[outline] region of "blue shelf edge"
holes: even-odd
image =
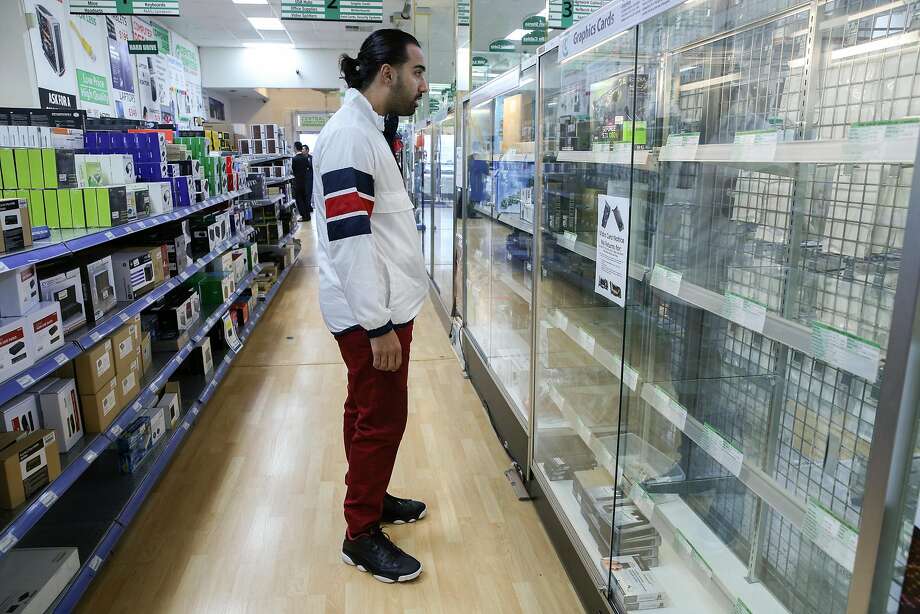
[[[164,472],[208,401],[212,398],[217,388],[229,371],[230,366],[238,353],[231,350],[224,358],[207,386],[170,435],[170,439],[156,459],[152,459],[153,467],[132,495],[89,559],[82,563],[80,570],[59,598],[53,612],[65,614],[73,611],[126,528],[136,515],[148,495]],[[267,309],[270,302],[269,296],[273,298],[276,294],[290,270],[289,266],[282,274],[260,307],[260,316]],[[259,271],[253,271],[247,278],[251,280]],[[226,303],[232,304],[232,295]],[[254,329],[257,320],[251,323]],[[215,312],[221,312],[223,306]]]

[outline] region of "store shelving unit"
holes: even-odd
[[[266,185],[271,186],[279,185],[285,183],[292,181],[294,179],[293,175],[289,175],[284,177],[278,178],[273,178],[266,181]]]

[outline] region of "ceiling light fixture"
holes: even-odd
[[[505,38],[511,41],[521,41],[524,36],[529,32],[523,29],[516,29],[508,34]]]
[[[268,0],[231,0],[234,4],[257,5],[263,5],[268,4]]]
[[[264,49],[268,48],[279,49],[291,49],[295,48],[295,45],[291,43],[258,42],[244,42],[243,46],[247,48],[259,48]]]
[[[280,19],[273,17],[247,17],[248,20],[256,30],[271,31],[280,31],[285,29]]]

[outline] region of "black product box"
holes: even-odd
[[[87,262],[81,265],[80,269],[83,287],[83,294],[87,323],[92,326],[109,311],[115,307],[117,302],[115,290],[115,282],[113,265],[111,256],[106,256],[100,259]]]
[[[209,253],[221,242],[223,234],[223,218],[216,214],[209,214],[197,219],[190,220],[191,241],[192,257],[196,259]],[[229,230],[229,222],[227,225]]]
[[[572,431],[566,429],[559,433],[547,434],[542,436],[537,456],[538,461],[543,463],[547,476],[551,481],[566,480],[573,480],[575,471],[583,471],[593,469],[597,466],[595,455],[587,446],[581,438]]]
[[[271,224],[263,224],[255,225],[256,233],[256,241],[261,244],[277,244],[284,235],[281,222],[279,221]]]
[[[146,315],[156,316],[156,321],[152,324],[151,329],[155,329],[157,346],[161,347],[168,342],[170,346],[181,343],[186,337],[189,331],[201,317],[201,305],[198,293],[194,288],[182,287],[172,293],[162,301],[149,310]]]
[[[252,220],[254,224],[273,222],[279,219],[280,208],[279,202],[272,205],[260,206],[252,209]]]
[[[251,173],[247,175],[247,184],[251,191],[247,198],[250,200],[259,200],[267,197],[266,177],[260,173]]]
[[[180,367],[179,373],[209,376],[213,371],[213,359],[211,347],[210,338],[206,338],[201,344],[194,347],[189,355]]]
[[[55,154],[58,184],[58,188],[78,188],[75,155],[75,150],[56,149]]]
[[[132,219],[129,213],[127,194],[127,190],[125,186],[111,186],[109,187],[100,188],[108,191],[110,220],[108,224],[105,219],[99,219],[100,226],[114,226],[126,223]],[[104,214],[100,207],[100,217]]]
[[[0,230],[2,234],[0,238],[0,252],[4,252],[31,246],[33,238],[29,213],[29,206],[26,199],[14,198],[10,199],[0,199]]]

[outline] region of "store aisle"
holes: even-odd
[[[337,347],[323,326],[317,307],[317,274],[314,265],[312,228],[306,224],[300,232],[304,249],[297,266],[174,461],[88,591],[81,607],[82,612],[347,613],[573,613],[583,611],[531,504],[517,501],[502,473],[510,465],[469,382],[464,379],[431,304],[417,321],[410,378],[410,420],[391,488],[394,494],[421,498],[429,504],[431,515],[416,525],[388,528],[395,541],[421,560],[426,569],[418,582],[396,586],[383,584],[340,563],[339,553],[344,527],[341,510],[345,464],[341,440],[341,410],[345,378]]]

